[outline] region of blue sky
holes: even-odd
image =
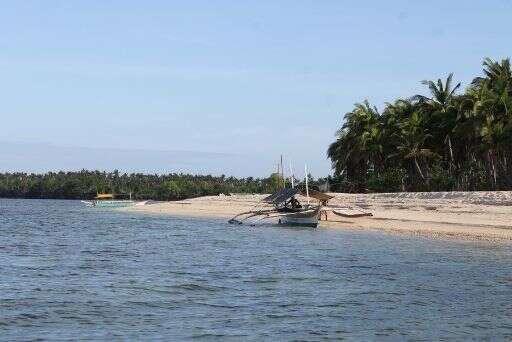
[[[331,168],[325,152],[343,118],[355,102],[367,99],[381,108],[384,102],[426,91],[419,81],[446,76],[451,71],[464,85],[481,72],[481,60],[487,56],[497,59],[510,55],[512,1],[503,0],[472,2],[462,1],[267,1],[0,1],[0,107],[1,125],[0,170],[44,171],[53,167],[68,169],[80,167],[152,172],[178,172],[224,173],[240,176],[264,176],[273,171],[281,153],[299,170],[307,162],[315,177],[327,175]],[[144,150],[152,155],[150,167],[144,157]],[[110,161],[94,162],[105,157],[106,150]],[[219,165],[219,154],[225,158]]]

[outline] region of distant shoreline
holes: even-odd
[[[333,193],[334,199],[329,202],[332,206],[366,210],[373,213],[374,217],[352,218],[343,218],[329,214],[329,221],[321,221],[319,228],[341,229],[376,230],[441,239],[476,240],[496,242],[503,241],[512,241],[512,191],[483,191],[481,192],[450,192],[404,193],[352,194]],[[182,201],[157,203],[150,205],[120,209],[132,212],[147,213],[155,213],[176,216],[228,219],[240,212],[251,210],[265,195],[202,196],[201,197]]]

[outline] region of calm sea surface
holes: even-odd
[[[158,339],[251,340],[322,340],[328,338],[355,340],[424,340],[455,339],[459,340],[512,339],[512,246],[471,242],[461,243],[379,233],[325,229],[301,230],[270,226],[256,227],[232,226],[220,220],[200,220],[136,214],[82,207],[79,202],[42,200],[0,200],[0,340],[51,339],[109,339],[154,340]]]

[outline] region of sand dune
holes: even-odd
[[[373,213],[373,217],[355,218],[343,218],[329,213],[328,221],[322,221],[319,227],[333,229],[359,229],[380,230],[425,236],[435,238],[473,239],[495,241],[512,240],[512,192],[435,192],[431,193],[390,193],[368,194],[349,194],[333,193],[334,199],[329,202],[330,206],[343,207],[348,211],[361,210]],[[180,216],[223,218],[228,219],[236,214],[253,208],[266,195],[240,195],[222,196],[204,197],[182,201],[158,203],[145,206],[123,209],[138,212],[157,213]]]

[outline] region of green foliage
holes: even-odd
[[[475,78],[463,94],[457,94],[461,83],[453,85],[453,74],[449,75],[446,80],[428,81],[421,82],[428,87],[429,95],[418,95],[388,103],[381,114],[366,101],[355,105],[354,109],[345,115],[345,122],[338,132],[336,141],[331,144],[327,152],[337,176],[345,176],[338,188],[347,188],[347,184],[352,184],[355,191],[397,191],[401,189],[412,191],[489,190],[512,190],[512,71],[509,59],[497,62],[488,58],[483,61],[484,76]]]
[[[284,187],[284,182],[283,178],[280,174],[276,173],[274,173],[270,175],[269,183],[271,191],[272,192],[278,191]]]
[[[84,170],[78,172],[51,172],[44,174],[8,173],[0,174],[0,197],[23,198],[81,199],[91,199],[98,193],[109,192],[116,194],[127,194],[131,192],[134,199],[173,200],[177,200],[199,196],[235,193],[269,193],[282,187],[282,177],[277,174],[265,179],[245,178],[239,179],[232,177],[201,176],[181,174],[158,175],[134,174],[120,174],[117,170],[113,172],[88,171]]]
[[[404,169],[394,168],[389,168],[379,173],[375,172],[371,172],[368,176],[368,188],[373,191],[380,192],[399,192],[405,190],[404,186],[407,175],[406,171]]]
[[[437,164],[433,165],[431,172],[431,176],[430,189],[428,190],[435,191],[452,191],[457,189],[457,185],[456,180],[452,175],[447,168],[442,167],[438,162]]]

